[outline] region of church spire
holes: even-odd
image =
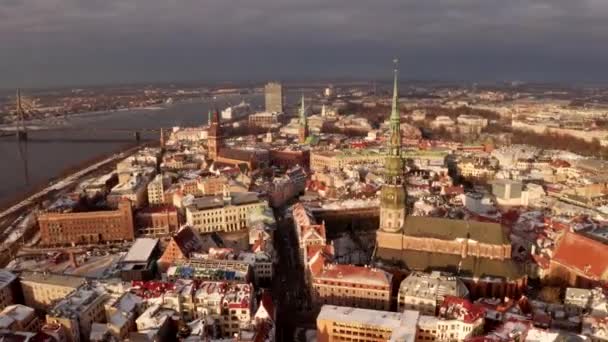
[[[400,120],[400,117],[398,105],[398,96],[399,98],[398,91],[398,59],[394,59],[394,77],[393,92],[392,107],[391,116],[391,120],[398,119]]]
[[[389,120],[390,129],[389,146],[389,155],[394,156],[401,156],[401,136],[400,121],[401,121],[399,108],[398,101],[398,61],[396,58],[394,61],[394,75],[393,94],[391,114]]]
[[[398,102],[398,75],[397,60],[395,59],[393,94],[391,113],[389,119],[389,127],[388,152],[385,161],[385,182],[381,189],[380,198],[380,226],[381,232],[390,233],[397,233],[403,229],[404,224],[407,212],[406,207],[407,194],[405,186],[404,172],[405,170],[401,152],[401,141],[400,114]]]

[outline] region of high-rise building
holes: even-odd
[[[308,135],[308,124],[306,115],[305,111],[305,107],[304,96],[302,95],[301,101],[300,116],[300,120],[299,125],[300,123],[298,138],[299,136],[299,143],[303,144],[306,140]]]
[[[391,115],[389,120],[390,124],[390,133],[388,145],[388,153],[385,163],[386,172],[385,177],[385,183],[382,187],[380,197],[381,202],[380,219],[380,230],[387,232],[397,232],[402,229],[405,221],[406,213],[406,193],[404,177],[404,165],[401,154],[401,140],[400,115],[398,105],[398,86],[397,82],[398,70],[395,64],[394,75],[394,84]]]
[[[281,83],[275,82],[271,82],[265,85],[265,108],[266,112],[283,112],[283,91]]]
[[[219,152],[221,140],[221,125],[219,121],[219,113],[216,109],[211,116],[210,113],[210,121],[208,135],[208,158],[215,160],[219,156]]]

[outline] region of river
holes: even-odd
[[[196,126],[206,124],[209,110],[215,107],[222,109],[231,104],[236,104],[243,100],[250,102],[254,110],[260,109],[264,98],[260,93],[251,95],[229,95],[219,97],[215,100],[201,100],[177,103],[158,109],[141,109],[98,113],[68,117],[67,125],[76,128],[87,128],[86,132],[64,132],[49,130],[27,132],[33,140],[26,143],[18,143],[14,137],[0,138],[0,204],[36,188],[57,177],[67,170],[94,158],[120,150],[134,142],[133,136],[128,133],[115,133],[91,132],[90,128],[151,129],[166,128],[176,126]],[[65,141],[52,141],[57,137],[61,137]],[[77,141],[87,138],[95,141]],[[148,135],[144,138],[159,138]]]

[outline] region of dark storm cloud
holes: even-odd
[[[401,57],[405,76],[421,79],[473,79],[490,80],[524,78],[542,80],[602,80],[607,76],[605,62],[608,52],[605,42],[608,37],[608,1],[599,0],[274,0],[1,0],[0,5],[0,86],[162,80],[179,80],[344,77],[361,78],[383,76],[393,55]]]

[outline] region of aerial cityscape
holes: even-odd
[[[579,60],[568,51],[607,39],[608,28],[598,22],[608,14],[608,6],[585,0],[578,4],[540,2],[444,4],[435,0],[417,4],[382,0],[371,10],[358,0],[294,5],[261,0],[258,5],[213,3],[173,5],[135,1],[70,4],[57,0],[51,5],[38,1],[0,5],[0,43],[10,51],[0,66],[5,75],[0,84],[0,341],[57,342],[105,341],[360,342],[509,342],[608,341],[608,85],[596,59],[608,54],[599,46],[595,57]],[[161,48],[148,46],[143,33],[175,38],[209,26],[209,21],[225,31],[200,33],[201,47],[217,46],[217,54],[199,62],[207,77],[190,68],[192,60],[206,55],[192,45],[192,59],[162,54],[165,49],[183,48],[181,38]],[[50,47],[44,72],[36,61],[46,44],[29,46],[36,56],[17,58],[24,44],[7,38],[13,33],[65,47],[99,43],[69,56]],[[507,34],[498,46],[485,40],[502,34],[496,28],[515,34],[531,49],[499,59],[480,51],[477,63],[457,48],[464,33],[469,34],[465,48],[504,51],[518,41]],[[159,54],[127,66],[115,60],[122,53],[145,54],[149,48]],[[394,39],[406,29],[423,39],[432,37],[447,50],[431,48],[413,38]],[[550,47],[558,56],[544,59],[545,35],[560,35],[561,41]],[[397,24],[393,19],[437,19],[438,25]],[[145,15],[167,23],[176,27],[141,26]],[[250,48],[251,58],[236,66],[233,53]],[[453,55],[454,73],[436,65],[442,58]],[[260,23],[248,29],[219,23],[219,16],[231,23]],[[370,51],[349,58],[354,41]],[[266,52],[262,62],[250,40],[255,37]],[[314,47],[328,58],[322,62],[303,47]],[[172,62],[160,73],[155,65],[163,56]],[[122,47],[105,39],[111,34],[124,38]],[[23,11],[33,14],[24,22],[12,18]],[[518,16],[508,21],[492,11]],[[75,73],[60,72],[70,64]],[[276,37],[286,41],[273,46]]]

